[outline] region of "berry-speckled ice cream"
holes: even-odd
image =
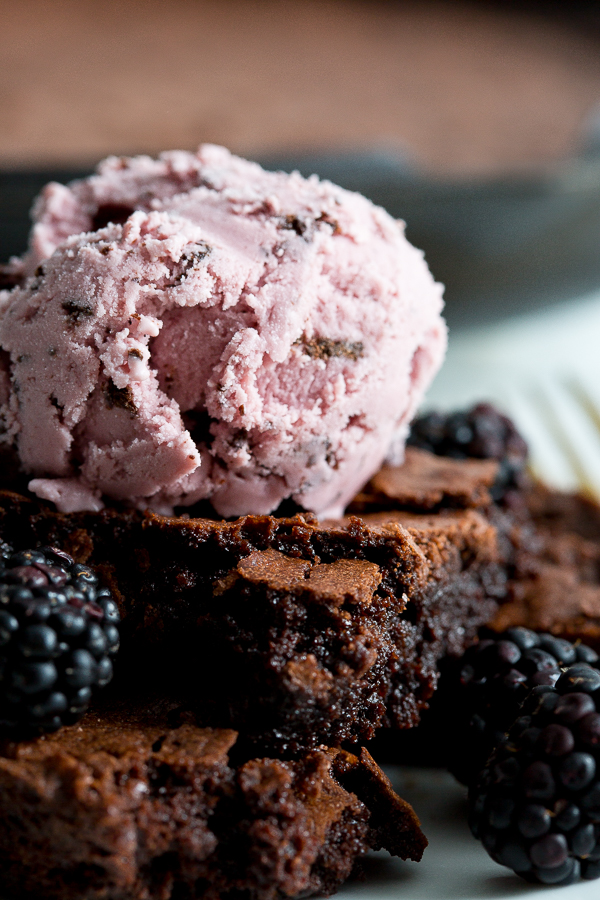
[[[271,512],[287,497],[320,514],[337,514],[388,455],[400,459],[408,424],[442,360],[446,342],[440,286],[433,281],[421,254],[407,242],[402,225],[364,198],[318,179],[270,172],[208,144],[194,154],[173,151],[158,158],[107,159],[93,177],[69,186],[48,185],[35,208],[30,250],[22,263],[29,278],[0,301],[0,345],[10,357],[10,397],[6,397],[6,370],[0,366],[0,395],[5,441],[15,440],[23,469],[33,475],[30,490],[66,511],[99,508],[109,498],[164,512],[208,498],[221,515]]]

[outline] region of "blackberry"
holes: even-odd
[[[600,672],[587,663],[579,662],[562,671],[554,686],[543,685],[532,688],[505,740],[496,749],[471,790],[469,799],[471,831],[496,861],[512,869],[527,880],[547,884],[567,884],[582,878],[591,880],[600,876]]]
[[[54,547],[14,552],[7,544],[0,544],[0,731],[12,737],[30,736],[56,730],[62,725],[76,722],[87,709],[94,690],[107,684],[112,679],[113,661],[119,647],[119,610],[109,590],[100,586],[97,575],[90,567],[75,563],[69,555]]]
[[[509,728],[519,713],[520,706],[533,687],[540,686],[552,686],[560,676],[562,667],[581,662],[600,667],[597,653],[581,643],[576,645],[548,634],[539,634],[521,627],[516,627],[499,634],[483,631],[479,642],[468,649],[459,661],[449,659],[441,674],[436,709],[445,719],[445,730],[453,736],[448,749],[447,766],[458,780],[467,785],[475,778],[495,746],[503,741]]]
[[[490,404],[480,403],[470,409],[449,414],[433,412],[420,417],[413,421],[407,443],[412,446],[427,450],[437,455],[463,459],[467,458],[494,459],[500,463],[498,475],[492,490],[493,499],[497,501],[502,499],[508,490],[519,488],[523,483],[528,453],[527,445],[509,418],[503,415]]]

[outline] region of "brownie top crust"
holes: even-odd
[[[491,501],[490,491],[497,477],[499,465],[495,460],[461,460],[437,456],[427,451],[407,446],[404,463],[400,466],[384,465],[354,500],[350,508],[352,512],[364,512],[369,510],[402,508],[421,512],[436,511],[445,508],[480,508],[489,505]]]
[[[240,561],[236,568],[237,576],[251,584],[281,591],[307,591],[315,597],[338,607],[348,602],[366,604],[370,603],[382,579],[381,572],[378,566],[364,560],[342,559],[331,563],[312,565],[309,561],[288,557],[276,550],[254,551]],[[215,596],[219,593],[220,586],[218,582],[214,589]]]

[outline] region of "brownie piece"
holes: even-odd
[[[528,511],[539,530],[546,534],[557,535],[571,533],[592,541],[600,541],[600,504],[579,494],[565,493],[551,489],[537,482],[529,486],[525,494]]]
[[[513,530],[512,539],[513,549],[506,601],[493,617],[489,626],[498,631],[517,625],[551,633],[572,641],[580,640],[600,651],[600,507],[588,499],[575,495],[558,492],[536,484],[527,491],[525,496],[534,534],[523,525]]]
[[[395,794],[389,782],[365,749],[358,757],[342,750],[325,749],[307,752],[291,760],[236,756],[236,733],[187,723],[172,726],[177,713],[170,704],[147,700],[91,711],[81,723],[28,743],[5,744],[0,753],[0,870],[4,892],[18,896],[61,898],[98,898],[245,897],[260,900],[332,892],[344,881],[367,850],[384,848],[403,858],[419,860],[427,843],[412,807]]]
[[[236,727],[258,743],[283,750],[369,739],[382,724],[403,728],[415,725],[437,683],[437,660],[449,651],[459,653],[493,613],[504,586],[496,557],[495,530],[475,511],[459,511],[442,516],[383,521],[355,518],[322,524],[309,515],[291,517],[249,516],[232,522],[165,517],[107,510],[97,514],[62,515],[35,501],[4,492],[0,497],[0,537],[21,547],[56,542],[80,560],[100,567],[121,603],[123,646],[114,684],[153,678],[193,697],[207,724]]]
[[[380,509],[404,509],[419,512],[430,512],[448,508],[478,508],[491,504],[490,491],[493,487],[498,473],[499,465],[495,460],[463,460],[437,456],[427,451],[407,446],[403,466],[384,465],[352,502],[350,511],[362,513]]]
[[[496,530],[501,562],[506,575],[506,592],[501,605],[487,623],[497,632],[518,625],[564,637],[571,641],[580,640],[600,651],[600,506],[589,499],[573,494],[561,493],[524,477],[521,488],[505,495],[500,503],[492,503],[488,492],[494,479],[493,468],[499,464],[492,460],[457,459],[436,456],[423,450],[407,447],[407,459],[402,467],[384,467],[355,499],[355,506],[365,511],[379,509],[378,517],[400,516],[400,521],[407,522],[399,510],[432,509],[442,510],[459,506],[478,509]],[[372,513],[365,516],[366,521],[372,520]]]

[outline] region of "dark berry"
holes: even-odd
[[[74,722],[86,711],[94,689],[109,684],[113,671],[112,660],[119,647],[119,612],[109,590],[98,586],[98,577],[91,567],[75,563],[71,557],[59,549],[50,547],[14,552],[5,544],[0,544],[0,731],[14,738],[27,737],[46,731],[53,731],[65,724]]]
[[[525,628],[521,626],[510,628],[504,633],[504,637],[514,643],[523,651],[536,647],[540,645],[540,637],[537,633]]]
[[[19,648],[22,654],[26,658],[41,658],[39,659],[51,658],[56,655],[58,646],[58,640],[56,632],[46,624],[33,624],[23,628],[20,635]]]
[[[543,836],[550,830],[551,822],[551,812],[544,807],[538,804],[527,804],[522,809],[517,819],[517,826],[521,834],[527,838],[537,838]]]
[[[588,753],[580,752],[574,752],[562,760],[558,769],[558,776],[563,785],[574,792],[579,791],[588,786],[593,779],[596,771],[596,762],[594,756]]]
[[[581,691],[587,694],[591,694],[600,688],[600,671],[583,662],[579,662],[570,667],[561,675],[556,684],[557,691],[564,694],[577,691]]]
[[[577,661],[577,656],[576,647],[570,642],[564,639],[557,638],[548,634],[542,634],[540,637],[540,647],[547,652],[563,666],[571,665]]]
[[[103,686],[107,685],[111,681],[113,673],[113,668],[111,660],[106,655],[98,662],[96,672],[96,680],[99,686]]]
[[[586,717],[590,713],[595,714],[595,705],[593,700],[589,695],[581,693],[564,694],[557,702],[555,709],[555,715],[558,720],[570,724]]]
[[[100,658],[106,654],[108,647],[108,641],[105,633],[100,625],[96,622],[92,622],[87,628],[86,632],[83,639],[83,647],[89,651],[95,657]]]
[[[596,842],[595,826],[591,823],[580,827],[570,836],[569,841],[572,852],[579,857],[587,857],[594,849]]]
[[[496,859],[499,863],[508,867],[519,873],[524,873],[531,870],[532,864],[527,854],[518,843],[506,842],[495,855]]]
[[[565,799],[561,799],[556,802],[554,806],[554,815],[557,828],[564,833],[568,833],[580,823],[581,815],[579,808]]]
[[[588,859],[582,862],[581,873],[581,877],[586,880],[594,880],[600,877],[600,861],[596,861]]]
[[[473,834],[481,840],[494,860],[511,868],[528,881],[556,885],[600,877],[600,781],[596,779],[600,761],[600,744],[596,741],[600,720],[600,691],[597,684],[598,670],[578,661],[562,672],[555,686],[536,687],[532,690],[505,739],[498,744],[470,790],[469,824]],[[544,641],[546,653],[551,645]]]
[[[71,696],[69,702],[69,712],[73,715],[79,717],[87,708],[91,699],[92,694],[92,690],[90,686],[83,686],[76,690]]]
[[[66,660],[66,664],[63,671],[63,680],[69,687],[77,689],[85,687],[89,687],[94,683],[96,676],[96,663],[94,658],[88,650],[84,649],[77,649],[71,652]]]
[[[552,672],[558,674],[558,668],[561,662],[549,652],[538,647],[534,647],[524,652],[522,657],[521,668],[525,675],[532,676],[540,672]]]
[[[501,634],[483,632],[480,641],[467,650],[460,661],[447,660],[442,667],[438,691],[433,701],[433,714],[441,719],[441,728],[453,737],[446,750],[448,767],[459,780],[467,784],[475,778],[492,750],[521,713],[521,705],[526,700],[531,706],[522,710],[526,714],[543,706],[549,711],[559,704],[550,731],[539,736],[539,732],[530,731],[522,738],[524,742],[540,740],[549,755],[564,755],[572,751],[570,725],[595,709],[594,700],[587,694],[578,692],[571,683],[582,667],[586,678],[600,681],[600,672],[579,661],[576,653],[580,647],[548,634],[539,634],[524,628],[512,628]],[[597,726],[590,721],[589,740],[593,740],[592,732]],[[564,672],[567,660],[575,660],[568,670],[570,674]],[[563,696],[552,689],[556,683]]]
[[[577,657],[578,661],[586,662],[594,666],[598,663],[599,657],[598,653],[590,647],[584,644],[575,645]]]
[[[565,835],[554,833],[545,836],[531,845],[529,852],[529,856],[533,864],[540,868],[553,868],[562,864],[566,861],[568,854],[568,845]]]
[[[581,870],[579,860],[570,856],[562,865],[545,868],[533,869],[534,878],[542,884],[551,884],[564,885],[573,883],[579,879]]]
[[[99,593],[97,597],[97,604],[103,612],[105,621],[115,625],[119,624],[120,620],[120,615],[118,607],[114,600],[108,595]]]
[[[571,731],[563,725],[555,723],[551,723],[544,728],[540,733],[537,742],[539,748],[544,755],[555,756],[563,756],[573,750],[575,744],[575,740]]]
[[[57,671],[55,665],[51,662],[38,662],[34,663],[25,663],[17,664],[12,670],[8,679],[5,672],[5,681],[8,681],[11,688],[15,689],[25,695],[31,695],[43,693],[53,687],[57,679]]]
[[[110,656],[114,656],[118,651],[120,643],[120,636],[118,628],[113,624],[108,624],[104,626],[104,632],[107,643],[107,651]]]
[[[66,639],[79,637],[85,632],[87,621],[85,614],[80,610],[69,605],[59,609],[52,615],[51,622],[60,638]]]
[[[427,450],[437,455],[462,458],[496,459],[500,464],[497,479],[492,491],[493,499],[500,501],[509,490],[519,487],[523,482],[528,453],[526,443],[517,431],[512,421],[489,404],[479,404],[470,409],[445,415],[439,412],[429,413],[413,421],[407,444]]]
[[[491,799],[488,810],[488,819],[493,828],[501,830],[509,826],[514,812],[514,800],[501,796]]]
[[[589,712],[579,720],[577,732],[583,744],[592,747],[600,747],[600,714],[595,712]]]
[[[555,782],[551,766],[548,763],[537,760],[529,765],[523,773],[522,784],[524,796],[529,799],[548,800],[553,797],[555,790]]]

